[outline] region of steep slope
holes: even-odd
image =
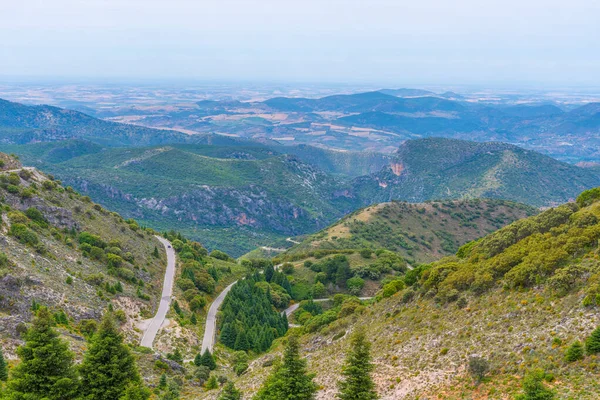
[[[371,307],[355,305],[326,318],[319,316],[306,320],[302,329],[305,354],[321,388],[317,399],[333,399],[340,374],[342,356],[349,344],[348,333],[360,326],[368,328],[375,365],[374,377],[379,394],[383,400],[402,398],[463,399],[509,399],[522,391],[523,374],[541,368],[547,381],[544,385],[553,389],[560,398],[595,399],[599,394],[597,355],[589,352],[576,361],[564,359],[567,349],[576,341],[584,342],[600,324],[598,286],[600,267],[597,242],[600,237],[600,188],[582,194],[577,203],[570,203],[513,223],[482,239],[465,245],[453,256],[408,272],[400,284],[389,291],[384,290]],[[268,371],[265,361],[275,355],[271,354],[253,361],[249,372],[235,383],[247,393],[253,393]],[[480,385],[476,383],[467,366],[471,357],[480,357],[488,363],[489,369]]]
[[[152,315],[158,303],[162,286],[162,277],[166,263],[162,245],[150,232],[140,228],[134,220],[125,220],[115,213],[110,212],[36,170],[31,168],[23,168],[13,162],[10,166],[5,164],[4,171],[0,171],[0,194],[2,209],[0,228],[0,293],[0,339],[10,355],[18,343],[20,329],[31,317],[30,309],[34,304],[49,305],[63,324],[76,324],[87,319],[97,320],[110,303],[116,310],[122,310],[126,319],[124,329],[133,341],[139,334],[134,328],[134,321]],[[152,255],[156,247],[158,257]]]
[[[536,209],[522,204],[499,200],[478,200],[438,201],[414,204],[401,202],[383,203],[365,208],[348,215],[324,230],[308,237],[279,257],[283,259],[319,250],[338,249],[384,249],[397,252],[410,261],[420,263],[435,260],[445,255],[454,254],[461,245],[490,233],[513,221],[537,213]]]
[[[481,143],[439,138],[406,141],[398,150],[396,161],[381,172],[357,179],[353,184],[354,193],[366,202],[371,201],[383,202],[395,199],[417,202],[431,199],[452,198],[502,198],[538,206],[555,205],[573,198],[582,191],[600,184],[600,179],[595,172],[557,161],[549,157],[511,145],[502,143]]]

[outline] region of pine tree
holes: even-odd
[[[241,391],[237,390],[235,386],[232,382],[228,382],[225,386],[224,388],[219,395],[218,399],[216,400],[241,400]]]
[[[25,344],[17,349],[17,353],[21,361],[12,371],[7,384],[7,390],[4,394],[4,398],[9,400],[32,399],[57,399],[66,400],[75,399],[77,392],[77,379],[76,372],[73,366],[73,354],[69,350],[67,344],[59,338],[59,334],[53,329],[53,319],[47,308],[39,307],[31,327],[24,335]]]
[[[117,328],[111,315],[107,314],[103,319],[99,329],[91,339],[83,361],[80,368],[81,380],[81,391],[83,399],[96,400],[113,400],[125,395],[126,390],[131,386],[141,386],[141,381],[134,358],[127,347],[123,342],[123,338]]]
[[[216,361],[211,353],[207,348],[198,361],[199,363],[195,365],[199,366],[202,365],[207,367],[211,370],[215,370],[217,367]],[[196,363],[196,359],[193,361]]]
[[[587,338],[586,343],[586,350],[589,355],[600,353],[600,327],[599,327],[593,331],[591,335]]]
[[[234,347],[235,350],[241,350],[245,351],[249,350],[250,346],[245,331],[240,331],[237,336]]]
[[[2,348],[0,348],[0,381],[7,381],[8,377],[8,369],[7,364],[3,355]]]
[[[166,387],[167,385],[167,378],[165,373],[163,373],[160,378],[159,382],[159,386],[157,387],[161,388],[161,389]]]
[[[194,325],[198,324],[197,323],[197,319],[195,313],[192,313],[190,320],[190,322]]]
[[[337,397],[342,400],[372,400],[377,399],[377,394],[375,390],[375,385],[371,377],[371,373],[375,367],[371,363],[370,348],[371,344],[367,341],[365,332],[361,329],[354,334],[351,341],[352,348],[347,356],[342,372],[344,380],[338,383],[339,391]]]
[[[207,390],[212,390],[218,388],[218,382],[215,376],[213,375],[211,375],[207,382],[205,386]]]
[[[156,258],[159,258],[160,255],[159,254],[158,248],[155,246],[153,251],[152,256]]]
[[[279,400],[283,399],[306,400],[313,400],[317,391],[317,385],[313,382],[314,374],[307,374],[306,369],[306,361],[301,358],[299,354],[299,349],[300,345],[296,336],[290,336],[283,355],[283,363],[278,367],[267,380],[254,398],[254,400]]]
[[[271,282],[275,273],[275,271],[272,265],[268,265],[265,269],[264,271],[265,279],[267,282]]]
[[[566,355],[565,353],[565,358],[567,362],[574,362],[580,360],[584,358],[584,349],[582,343],[578,341],[575,341],[567,350]]]

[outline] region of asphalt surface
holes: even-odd
[[[164,245],[167,255],[167,266],[165,274],[161,299],[157,312],[148,326],[141,340],[140,346],[152,348],[153,343],[160,328],[162,326],[170,306],[173,288],[175,272],[175,252],[169,241],[161,237],[157,236],[155,237]]]
[[[205,330],[201,349],[201,353],[204,353],[208,349],[212,354],[216,338],[216,331],[217,313],[227,294],[235,284],[237,281],[231,284],[225,288],[213,302],[210,307],[207,316],[205,326]]]

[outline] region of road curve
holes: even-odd
[[[207,316],[205,326],[205,330],[201,349],[201,353],[203,353],[208,349],[212,354],[214,347],[216,337],[216,329],[217,313],[226,296],[231,289],[237,282],[237,280],[224,289],[213,302],[210,307]]]
[[[176,262],[175,252],[168,240],[159,236],[154,236],[164,245],[167,255],[167,266],[164,279],[161,300],[156,314],[145,331],[142,337],[140,345],[146,347],[152,348],[153,343],[159,330],[163,323],[170,306],[173,288],[175,272],[175,260]]]

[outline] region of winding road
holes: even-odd
[[[153,343],[160,328],[162,326],[170,306],[173,288],[175,272],[175,252],[169,241],[159,236],[154,236],[164,245],[167,255],[167,266],[165,274],[161,299],[156,315],[154,316],[144,333],[142,337],[140,345],[146,347],[152,348]]]
[[[208,312],[205,325],[205,330],[201,349],[201,353],[203,353],[208,349],[212,354],[216,337],[216,325],[217,315],[218,311],[226,296],[233,286],[238,281],[235,281],[224,289],[218,296],[211,305]]]

